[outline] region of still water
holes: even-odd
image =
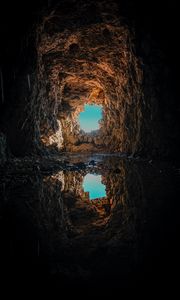
[[[177,195],[179,186],[178,181],[179,177],[175,168],[164,163],[149,164],[148,162],[126,160],[119,157],[104,156],[100,157],[95,156],[93,166],[88,163],[93,157],[68,157],[66,165],[61,163],[60,159],[51,159],[44,161],[12,161],[1,174],[0,188],[1,198],[0,206],[1,250],[3,276],[7,275],[8,279],[25,278],[31,280],[37,277],[37,280],[50,278],[59,285],[80,285],[101,286],[132,287],[140,284],[147,285],[151,282],[158,282],[160,275],[165,281],[169,279],[167,269],[177,260],[176,251],[172,246],[177,235],[177,225],[179,221]]]
[[[86,175],[85,176],[83,180],[83,188],[85,192],[89,192],[89,196],[90,200],[93,199],[106,197],[106,191],[105,186],[102,182],[102,177],[101,175],[91,174],[90,173]]]

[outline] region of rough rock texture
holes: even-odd
[[[68,151],[75,151],[94,150],[134,152],[138,150],[140,139],[141,122],[142,114],[141,110],[142,102],[142,68],[140,59],[135,55],[134,42],[133,43],[134,35],[124,23],[119,16],[118,7],[113,2],[107,3],[102,2],[98,3],[92,1],[85,5],[76,4],[73,10],[62,11],[61,6],[45,18],[39,32],[38,55],[40,67],[44,70],[41,74],[43,83],[46,79],[46,87],[47,95],[42,104],[43,112],[46,105],[48,112],[46,112],[45,119],[41,118],[40,128],[42,134],[41,139],[44,143],[48,135],[50,141],[52,134],[52,126],[57,127],[56,133],[62,125],[62,143],[57,145],[59,148],[63,148]],[[95,135],[90,135],[81,133],[77,119],[78,113],[83,110],[83,105],[86,103],[102,104],[103,108],[103,117],[100,129]]]
[[[7,137],[8,144],[14,154],[22,155],[35,152],[44,153],[51,150],[62,151],[97,151],[126,152],[133,155],[138,153],[145,156],[156,156],[169,155],[171,148],[176,146],[178,131],[174,105],[169,105],[170,100],[174,102],[173,88],[169,82],[172,74],[163,54],[146,30],[137,26],[138,15],[132,13],[128,0],[126,8],[125,2],[112,0],[104,1],[70,1],[52,1],[52,5],[41,11],[41,18],[26,34],[23,43],[22,52],[16,65],[11,67],[9,73],[2,68],[2,76],[6,93],[4,97],[2,127]],[[84,103],[94,103],[103,105],[103,118],[100,126],[100,130],[89,135],[81,131],[77,119],[77,114],[83,110]],[[7,95],[12,101],[9,109],[8,105]],[[8,93],[7,92],[8,85],[12,87]]]

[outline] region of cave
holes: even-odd
[[[166,5],[160,1],[158,6],[155,0],[146,2],[127,0],[54,0],[40,1],[23,3],[11,3],[11,12],[2,0],[0,15],[1,46],[0,53],[0,223],[2,230],[1,268],[4,281],[8,284],[27,278],[26,283],[32,287],[41,281],[61,290],[79,286],[98,288],[102,285],[113,285],[114,289],[145,287],[160,287],[159,277],[164,284],[177,281],[171,267],[178,262],[178,252],[176,248],[178,232],[179,154],[179,68],[178,64],[179,52],[177,44],[178,29],[177,1],[173,0]]]

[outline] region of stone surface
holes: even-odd
[[[29,27],[24,29],[25,39],[21,35],[22,49],[19,42],[9,45],[9,57],[1,57],[4,65],[1,72],[1,89],[4,81],[1,125],[11,151],[16,155],[33,154],[47,154],[52,152],[73,151],[86,151],[125,152],[129,154],[153,157],[168,156],[176,149],[178,142],[179,122],[179,106],[176,95],[173,69],[171,65],[172,55],[169,64],[162,50],[156,42],[154,32],[149,32],[153,20],[147,20],[147,26],[143,26],[142,18],[146,19],[147,8],[141,16],[138,5],[130,0],[125,1],[107,0],[93,1],[58,1],[54,0],[44,4],[44,8],[37,13],[38,18],[37,22],[31,20],[30,34]],[[100,124],[100,130],[90,135],[86,135],[81,131],[77,122],[78,113],[82,111],[84,103],[94,103],[103,105],[103,118]],[[10,27],[6,41],[12,36]],[[13,54],[12,63],[9,58]],[[3,46],[4,54],[7,47]],[[158,41],[162,40],[160,34]]]
[[[38,47],[38,54],[42,69],[46,70],[47,81],[50,83],[48,97],[54,111],[50,114],[58,119],[58,113],[60,113],[59,121],[62,125],[62,134],[63,138],[62,147],[67,151],[97,151],[97,145],[99,151],[123,151],[130,152],[138,149],[139,140],[137,140],[140,123],[139,109],[141,112],[142,76],[141,60],[135,55],[134,48],[133,35],[128,28],[120,19],[117,5],[114,3],[97,3],[91,1],[96,9],[97,19],[93,17],[90,23],[84,26],[80,26],[79,19],[83,15],[89,14],[89,10],[91,10],[91,3],[81,7],[77,2],[73,11],[68,11],[63,16],[59,8],[51,14],[51,16],[44,18],[44,25],[39,33],[40,41]],[[91,134],[82,133],[79,139],[80,128],[77,119],[78,114],[83,110],[83,105],[87,103],[101,104],[103,107],[103,118],[100,125],[100,130]],[[61,23],[67,24],[68,19],[72,19],[71,28],[63,27],[55,30],[59,20]],[[113,13],[111,16],[111,21],[107,20],[107,12]],[[76,140],[75,136],[80,140],[80,146],[76,145]],[[134,106],[133,117],[131,110],[134,101]],[[43,136],[44,127],[42,123],[41,131]],[[55,14],[57,18],[54,24],[55,17]],[[128,118],[129,123],[125,122]],[[90,144],[83,144],[87,142]],[[133,135],[131,132],[132,127]]]

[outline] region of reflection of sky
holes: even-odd
[[[89,196],[90,200],[97,198],[101,198],[106,196],[106,194],[105,185],[101,183],[102,177],[101,175],[88,174],[84,177],[83,184],[83,188],[85,192],[89,192]]]
[[[90,131],[99,129],[99,125],[98,122],[101,118],[102,120],[102,107],[99,105],[87,105],[87,103],[84,107],[84,111],[79,114],[79,121],[81,129],[82,129],[86,132],[90,132]]]

